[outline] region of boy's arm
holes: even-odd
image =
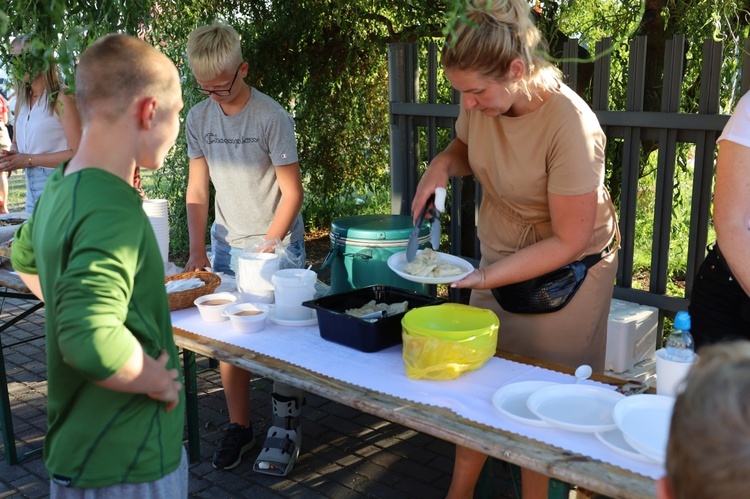
[[[166,412],[176,407],[179,401],[179,395],[182,385],[177,379],[179,374],[177,369],[166,369],[166,365],[169,360],[169,354],[163,350],[158,358],[154,359],[145,354],[138,342],[133,353],[119,370],[107,379],[95,383],[104,388],[115,391],[133,393],[146,393],[149,397],[166,403]]]
[[[165,350],[155,359],[148,356],[138,341],[124,326],[123,321],[127,312],[126,287],[130,277],[111,255],[128,246],[129,236],[109,224],[97,225],[90,229],[89,236],[82,238],[94,243],[74,251],[67,273],[57,280],[60,310],[56,323],[61,352],[67,363],[91,378],[101,380],[94,382],[106,389],[131,393],[143,393],[156,400],[165,402],[167,412],[178,404],[181,384],[177,379],[179,370],[165,368],[170,358]],[[20,278],[39,299],[43,300],[39,277],[36,273],[35,255],[30,241],[34,216],[17,230],[12,259]],[[115,212],[101,215],[108,220],[127,218],[121,213]],[[91,261],[96,261],[99,271],[92,275],[89,269]],[[107,243],[117,250],[107,252]]]
[[[11,263],[20,278],[33,294],[43,302],[44,299],[38,274],[34,249],[31,243],[32,232],[35,221],[33,215],[29,219],[20,226],[15,232],[11,256]]]
[[[18,271],[16,271],[19,276],[24,283],[29,289],[40,301],[44,301],[43,293],[42,292],[39,277],[38,275],[25,273]]]
[[[302,206],[303,200],[303,190],[299,162],[286,165],[275,167],[278,184],[282,194],[281,201],[266,235],[266,239],[278,238],[283,240],[294,222]]]
[[[142,394],[166,403],[167,409],[175,407],[181,385],[176,381],[177,370],[166,367],[177,367],[173,343],[158,332],[132,332],[126,323],[134,289],[137,285],[136,270],[140,256],[142,231],[122,230],[140,225],[142,215],[134,212],[132,204],[113,202],[108,207],[99,199],[88,198],[82,205],[80,221],[70,231],[70,240],[65,244],[68,254],[65,269],[54,282],[54,305],[56,309],[53,326],[55,343],[62,362],[92,382],[109,390]],[[172,356],[161,350],[166,348]]]
[[[210,265],[206,252],[206,231],[208,215],[209,191],[209,172],[206,157],[190,158],[189,165],[189,176],[186,197],[190,253],[184,271],[201,270]]]

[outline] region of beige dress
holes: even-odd
[[[617,265],[616,244],[617,223],[614,208],[604,185],[604,159],[606,138],[595,116],[584,101],[563,84],[560,91],[551,95],[543,105],[533,112],[519,117],[490,117],[476,111],[462,109],[456,125],[457,137],[467,144],[471,168],[483,187],[483,196],[478,219],[478,234],[481,244],[481,267],[485,267],[525,247],[552,236],[548,197],[548,193],[573,196],[598,191],[597,220],[589,245],[579,257],[600,252],[613,244],[613,250],[608,256],[590,269],[582,286],[568,305],[558,312],[546,314],[514,314],[504,311],[497,303],[489,290],[473,290],[470,304],[494,310],[500,318],[498,349],[573,366],[587,363],[596,371],[603,371],[606,351],[606,327]]]

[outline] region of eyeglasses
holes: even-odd
[[[235,73],[234,77],[228,89],[218,90],[211,90],[205,89],[199,86],[194,86],[195,90],[205,95],[209,95],[214,94],[218,96],[230,96],[233,85],[236,80],[241,64],[239,65]]]

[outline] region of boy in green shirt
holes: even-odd
[[[126,35],[109,35],[92,44],[81,56],[76,76],[76,94],[84,131],[76,155],[53,172],[31,218],[19,229],[13,246],[12,263],[25,283],[46,305],[46,325],[48,376],[48,431],[44,447],[45,463],[51,478],[51,497],[83,497],[84,489],[88,497],[187,497],[187,465],[183,446],[184,404],[177,351],[172,335],[169,309],[164,286],[164,269],[156,239],[133,183],[136,165],[158,170],[177,137],[182,103],[178,71],[170,60],[148,44]]]

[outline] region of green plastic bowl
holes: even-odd
[[[416,334],[454,341],[460,341],[486,335],[495,331],[499,328],[499,320],[495,313],[490,310],[456,303],[446,303],[440,305],[416,308],[406,313],[402,320],[402,327],[412,334]]]
[[[402,320],[403,355],[406,374],[409,378],[416,379],[448,380],[456,378],[465,372],[478,369],[492,357],[496,351],[499,321],[495,313],[490,310],[459,304],[448,303],[439,305],[417,308],[406,313]]]

